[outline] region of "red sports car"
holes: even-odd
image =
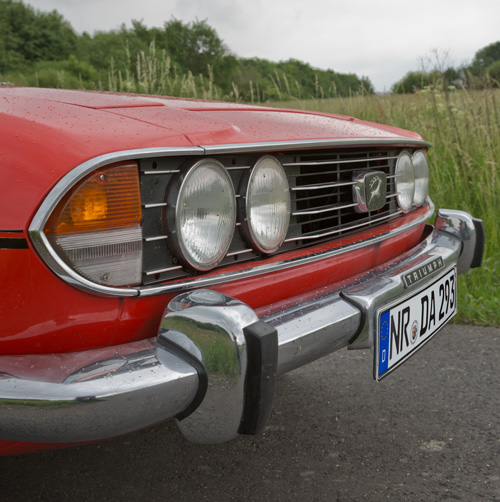
[[[457,210],[439,210],[433,227],[426,223],[436,210],[428,196],[428,144],[418,134],[342,116],[199,100],[3,86],[0,90],[0,158],[1,180],[0,215],[0,453],[10,454],[118,436],[174,417],[189,441],[213,443],[262,430],[271,411],[277,376],[341,348],[374,348],[373,377],[380,381],[428,341],[457,312],[457,275],[481,264],[484,246],[483,222]]]

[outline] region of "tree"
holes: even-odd
[[[76,49],[77,36],[70,25],[60,14],[55,11],[48,13],[36,11],[31,7],[23,4],[22,1],[8,0],[0,0],[0,71],[5,71],[21,67],[28,63],[44,60],[64,60]]]
[[[488,67],[500,60],[500,40],[487,46],[477,51],[474,57],[471,68],[474,74],[483,74]]]

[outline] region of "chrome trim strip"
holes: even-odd
[[[161,203],[157,203],[145,204],[141,206],[145,209],[146,209],[162,207],[166,207],[167,205],[167,203],[165,202]]]
[[[330,139],[316,140],[286,141],[255,143],[220,145],[201,145],[207,154],[213,155],[217,154],[251,152],[300,149],[332,147],[371,146],[387,145],[402,146],[414,146],[424,148],[432,147],[432,144],[423,140],[404,138],[398,136],[393,138],[350,138]]]
[[[168,236],[166,235],[159,235],[161,236],[149,237],[145,238],[144,240],[145,242],[149,242],[163,240],[167,240],[168,238]]]
[[[148,276],[152,276],[152,275],[164,273],[180,269],[183,267],[181,266],[175,266],[173,267],[172,267],[161,269],[154,270],[145,272],[146,275]]]
[[[237,256],[237,255],[249,253],[253,251],[252,249],[242,249],[241,251],[237,251],[229,253],[226,254],[226,257]]]
[[[139,296],[150,296],[159,294],[184,291],[188,289],[199,288],[246,278],[304,265],[336,256],[348,250],[356,250],[366,246],[372,245],[405,232],[423,223],[433,215],[435,207],[431,200],[428,199],[429,207],[428,211],[421,217],[407,224],[379,235],[351,244],[346,245],[325,251],[269,264],[258,265],[249,269],[234,272],[217,274],[213,276],[192,278],[169,284],[157,286],[151,286],[143,287],[138,290]]]
[[[146,171],[140,171],[145,175],[152,175],[175,174],[181,172],[178,170],[148,170]]]

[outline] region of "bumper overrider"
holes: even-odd
[[[175,417],[184,436],[193,442],[214,443],[230,440],[239,434],[255,434],[263,429],[270,414],[278,376],[346,346],[350,348],[370,348],[376,343],[377,315],[381,308],[408,294],[411,289],[419,290],[453,268],[460,274],[481,264],[484,247],[484,233],[482,222],[461,211],[440,210],[433,230],[411,255],[390,267],[377,269],[361,282],[261,319],[244,303],[212,290],[197,290],[180,294],[168,304],[157,338],[106,349],[66,354],[0,357],[0,439],[57,443],[90,441],[117,436]],[[61,382],[60,368],[67,368],[67,373]],[[49,371],[52,366],[59,369],[57,377]]]

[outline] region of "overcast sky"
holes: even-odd
[[[390,90],[391,85],[410,71],[419,69],[422,63],[436,48],[441,55],[449,54],[448,63],[455,66],[470,62],[478,49],[500,40],[500,0],[422,0],[418,1],[398,0],[105,0],[25,0],[26,3],[42,11],[58,10],[78,33],[118,29],[123,22],[129,27],[132,19],[141,20],[149,27],[161,27],[163,23],[173,17],[186,22],[206,19],[235,55],[246,58],[257,57],[278,61],[293,58],[308,62],[314,67],[369,77],[378,92]]]

